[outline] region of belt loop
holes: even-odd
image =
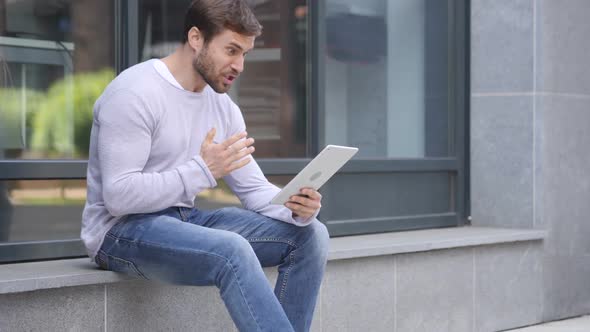
[[[183,221],[187,221],[189,215],[185,212],[187,212],[187,208],[180,206],[178,208],[178,212],[180,215],[180,219]]]
[[[186,216],[185,216],[183,211],[183,207],[177,207],[180,217],[182,221],[186,221]]]

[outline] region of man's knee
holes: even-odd
[[[314,252],[314,254],[321,258],[321,260],[326,260],[328,255],[330,238],[329,237],[329,233],[326,226],[315,218],[310,225],[306,226],[307,230],[306,234],[307,242],[310,247]]]
[[[251,245],[245,238],[238,234],[230,232],[227,232],[224,237],[221,241],[223,247],[224,255],[229,261],[235,261],[237,262],[252,259],[256,260],[256,256]]]

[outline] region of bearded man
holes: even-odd
[[[192,2],[187,10],[181,44],[174,53],[162,59],[153,59],[130,67],[115,78],[95,103],[87,174],[88,194],[82,222],[81,237],[92,260],[102,268],[143,278],[183,285],[216,285],[230,315],[240,331],[309,331],[320,285],[326,265],[329,237],[325,226],[316,219],[321,205],[321,195],[315,190],[304,188],[283,206],[268,203],[280,190],[266,179],[252,156],[254,139],[247,136],[245,123],[239,107],[225,94],[244,69],[244,58],[251,49],[262,28],[248,6],[241,0],[198,0]],[[226,208],[218,210],[203,210],[195,207],[194,199],[199,192],[216,187],[218,179],[223,179],[241,201],[243,208]],[[270,286],[261,267],[278,266],[279,275],[274,291]]]

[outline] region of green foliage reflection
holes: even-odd
[[[40,104],[33,121],[32,149],[43,153],[48,157],[57,157],[69,155],[76,158],[85,158],[88,154],[93,105],[105,88],[115,76],[113,69],[107,69],[96,72],[76,74],[54,82]]]

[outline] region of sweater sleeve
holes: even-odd
[[[247,165],[230,173],[223,178],[240,200],[244,208],[261,214],[271,218],[301,226],[307,226],[317,217],[319,210],[312,216],[308,218],[293,217],[292,211],[284,206],[270,204],[271,199],[281,190],[278,187],[269,182],[252,156],[250,156],[251,160]],[[227,136],[231,136],[237,133],[245,131],[245,122],[237,106],[231,102],[233,108],[232,113],[232,126]]]
[[[95,115],[99,128],[97,148],[100,172],[102,177],[102,193],[105,206],[111,215],[116,216],[138,213],[146,213],[158,211],[167,208],[180,201],[192,200],[198,192],[216,186],[216,182],[200,156],[196,156],[177,167],[156,172],[144,172],[144,168],[150,156],[152,140],[152,135],[156,126],[156,119],[142,100],[132,92],[123,90],[114,93],[98,107],[98,111]]]

